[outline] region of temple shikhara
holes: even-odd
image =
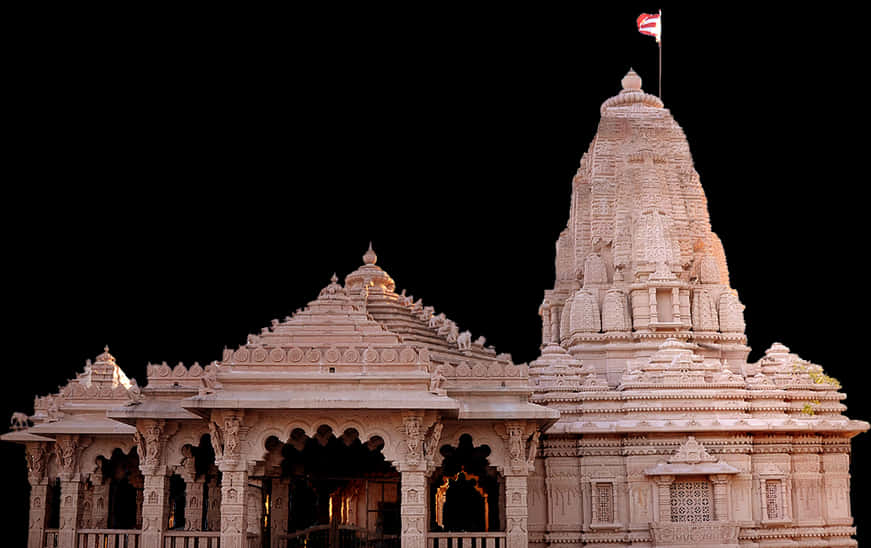
[[[602,103],[599,129],[574,178],[567,226],[556,241],[555,284],[544,292],[540,357],[520,365],[422,300],[401,292],[370,246],[357,271],[329,280],[304,309],[270,324],[209,364],[149,364],[143,385],[126,376],[108,347],[55,394],[36,396],[32,415],[17,412],[3,440],[25,445],[30,485],[29,547],[224,548],[527,548],[601,546],[666,547],[710,546],[729,547],[857,546],[850,504],[850,439],[870,426],[846,417],[840,383],[784,346],[775,343],[758,362],[749,363],[742,302],[730,282],[725,252],[709,221],[706,199],[683,131],[658,97],[643,92],[640,78],[630,70],[618,94]]]

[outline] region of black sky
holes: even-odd
[[[341,277],[357,267],[369,241],[399,286],[523,363],[535,359],[541,334],[537,308],[554,279],[554,242],[567,221],[571,179],[596,130],[601,102],[619,91],[621,78],[631,66],[643,77],[645,91],[657,93],[657,43],[634,29],[638,13],[663,10],[663,100],[686,133],[708,200],[713,228],[723,240],[733,285],[744,304],[753,361],[776,340],[823,367],[845,384],[850,417],[871,420],[865,376],[865,256],[868,247],[866,154],[868,117],[863,13],[713,7],[625,6],[609,9],[475,11],[437,5],[423,11],[366,7],[272,13],[38,13],[21,17],[5,75],[6,197],[4,201],[6,356],[0,416],[32,409],[33,396],[54,392],[108,345],[126,372],[144,384],[146,362],[207,362],[313,299],[334,271]],[[858,501],[871,476],[862,466],[871,453],[868,433],[853,441],[854,512],[862,537],[868,537],[871,513]],[[20,449],[2,444],[0,454],[16,471],[6,477],[11,496],[25,504],[26,479]],[[25,508],[5,515],[23,535]]]

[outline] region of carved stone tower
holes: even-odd
[[[528,366],[534,402],[560,410],[560,419],[546,430],[530,476],[529,539],[532,547],[637,546],[672,548],[695,546],[856,546],[849,502],[849,439],[870,427],[867,423],[846,418],[839,383],[780,344],[773,345],[758,363],[748,363],[743,307],[731,286],[721,241],[711,230],[705,197],[684,134],[660,99],[642,91],[640,78],[631,70],[622,81],[622,91],[602,104],[600,125],[573,181],[569,222],[556,244],[556,282],[539,309],[543,322],[542,355]]]
[[[543,320],[543,344],[560,345],[604,377],[612,388],[617,386],[627,358],[652,354],[666,338],[704,343],[705,356],[724,360],[737,372],[749,353],[744,334],[743,306],[730,286],[726,260],[720,240],[711,229],[706,200],[684,133],[659,98],[643,92],[639,76],[631,70],[622,81],[622,92],[602,103],[599,129],[574,178],[569,222],[556,243],[556,282],[553,290],[547,290],[540,312]]]

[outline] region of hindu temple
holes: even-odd
[[[28,548],[426,548],[737,547],[857,546],[850,501],[850,439],[870,428],[868,423],[847,418],[840,383],[781,344],[772,345],[757,362],[749,363],[743,304],[731,285],[725,251],[710,222],[705,194],[683,131],[659,98],[643,91],[640,77],[631,71],[622,79],[622,90],[601,104],[598,130],[573,179],[567,226],[555,241],[555,285],[543,292],[540,356],[529,364],[519,363],[397,285],[370,246],[356,271],[326,281],[307,306],[270,324],[207,364],[149,364],[143,384],[127,376],[108,347],[55,394],[37,395],[32,413],[16,413],[3,440],[25,446],[30,491]]]

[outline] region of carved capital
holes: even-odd
[[[417,466],[421,464],[424,454],[424,439],[425,433],[423,429],[423,417],[421,412],[407,412],[403,414],[403,429],[405,436],[406,451],[405,464],[412,466]]]
[[[73,479],[76,473],[78,463],[79,441],[77,436],[73,436],[61,435],[56,439],[55,446],[56,455],[60,470],[60,474],[63,479],[68,481]]]
[[[27,443],[25,446],[25,455],[28,471],[28,478],[31,485],[35,485],[41,483],[45,480],[46,464],[49,456],[46,443],[36,442],[38,443]]]

